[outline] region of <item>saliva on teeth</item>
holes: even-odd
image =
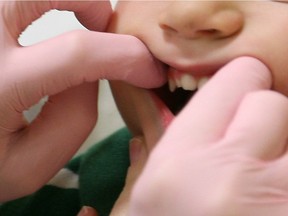
[[[200,77],[195,77],[192,75],[188,73],[181,73],[176,76],[170,73],[168,75],[168,79],[169,89],[172,93],[173,92],[178,88],[181,88],[185,90],[192,91],[196,91],[194,90],[200,89],[209,81],[210,77],[206,76]]]

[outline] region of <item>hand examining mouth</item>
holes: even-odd
[[[196,68],[199,70],[191,69],[185,71],[179,70],[169,66],[167,74],[168,78],[168,83],[160,88],[159,88],[154,91],[161,99],[167,106],[174,115],[176,115],[183,109],[186,104],[195,94],[197,92],[203,88],[215,75],[225,67],[235,60],[236,59],[229,61],[225,64],[218,64],[196,67],[190,66],[190,68]],[[234,71],[231,71],[232,76]],[[254,57],[247,57],[252,59]],[[258,61],[255,57],[255,61]],[[239,57],[235,59],[241,58]]]
[[[258,187],[260,194],[246,193],[245,181],[241,182],[241,190],[239,190],[239,176],[246,180],[248,177],[253,178],[253,174],[259,170],[254,167],[256,161],[265,158],[273,158],[282,153],[285,142],[273,142],[262,134],[287,131],[281,127],[271,130],[271,124],[263,124],[262,120],[267,123],[272,119],[267,113],[278,118],[282,115],[280,111],[287,110],[283,105],[287,105],[287,101],[283,103],[283,96],[279,97],[275,92],[269,91],[272,82],[270,70],[259,60],[249,57],[241,57],[232,61],[219,70],[211,79],[192,99],[173,120],[154,149],[132,193],[130,215],[152,215],[191,215],[191,213],[198,215],[213,215],[216,211],[218,215],[234,215],[236,209],[241,213],[235,215],[244,215],[247,208],[250,203],[245,206],[239,199],[233,199],[239,197],[247,200],[247,196],[251,196],[251,200],[266,196],[269,193],[256,185],[252,187]],[[269,107],[262,106],[262,103],[269,104],[266,99],[272,96],[282,101],[279,108],[273,113],[276,104]],[[261,171],[255,183],[261,177]],[[281,124],[287,125],[284,119]]]

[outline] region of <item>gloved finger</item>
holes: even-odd
[[[2,161],[1,175],[10,179],[4,179],[0,182],[9,182],[8,187],[0,183],[1,192],[1,196],[11,199],[34,192],[34,190],[40,187],[56,174],[56,172],[67,163],[85,140],[95,125],[97,117],[97,99],[95,96],[97,92],[97,84],[91,83],[72,88],[54,96],[50,97],[37,119],[28,127],[10,135],[12,144],[8,146],[8,153],[6,159]],[[37,172],[37,178],[30,178],[27,176],[34,176]],[[18,172],[11,172],[11,169],[20,171]],[[49,170],[44,168],[49,166]],[[18,182],[21,178],[21,183]]]
[[[273,191],[278,191],[278,193],[279,197],[284,199],[285,195],[287,194],[288,188],[288,179],[287,175],[288,163],[288,157],[287,150],[288,142],[286,142],[286,151],[284,155],[273,161],[268,164],[267,165],[267,170],[264,174],[261,179],[262,184],[268,185],[270,188],[274,188],[278,189]]]
[[[94,32],[89,32],[84,30],[68,33],[33,46],[13,50],[8,57],[7,64],[13,73],[6,74],[8,81],[3,83],[16,83],[22,104],[17,104],[21,107],[16,110],[23,110],[38,102],[43,96],[55,94],[73,86],[86,82],[92,82],[101,79],[123,80],[129,83],[139,86],[148,88],[157,86],[163,84],[166,78],[163,73],[163,69],[140,40],[133,36]],[[17,62],[17,64],[12,63]]]
[[[10,33],[13,38],[17,40],[22,31],[35,20],[37,19],[46,12],[52,9],[66,10],[75,12],[76,15],[81,23],[89,29],[94,30],[101,31],[105,30],[112,12],[110,1],[106,0],[101,1],[12,1],[2,2],[1,5],[5,13],[3,13],[5,24],[11,29]]]
[[[163,141],[163,143],[171,143],[171,139],[172,141],[188,145],[191,149],[191,141],[195,145],[211,144],[217,141],[223,137],[237,110],[239,105],[246,94],[250,92],[257,91],[261,89],[269,89],[271,85],[271,79],[269,71],[263,63],[256,59],[249,57],[241,57],[229,63],[217,72],[212,78],[192,99],[172,123],[170,128],[167,131],[167,140]],[[169,136],[170,133],[173,137]]]
[[[134,183],[140,174],[140,173],[146,162],[148,157],[148,153],[147,144],[146,144],[144,139],[140,137],[135,137],[131,139],[129,144],[130,154],[130,167],[126,177],[126,183],[130,184],[130,186]]]
[[[232,122],[227,131],[223,140],[224,148],[233,149],[240,153],[241,152],[257,158],[260,158],[266,160],[271,160],[280,156],[285,153],[288,135],[288,101],[286,97],[271,91],[258,91],[260,92],[251,93],[246,96],[240,106]]]
[[[81,211],[76,215],[78,216],[98,216],[98,214],[95,209],[91,208],[93,207],[83,206],[85,207],[82,207]]]

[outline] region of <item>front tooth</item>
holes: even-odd
[[[203,78],[199,79],[198,83],[198,87],[197,85],[198,89],[200,89],[211,79],[208,77],[201,77]]]
[[[181,80],[182,79],[178,77],[177,76],[174,80],[175,83],[177,88],[178,88],[182,87]]]
[[[181,76],[180,83],[181,81],[181,85],[184,90],[188,90],[193,91],[197,89],[197,82],[196,80],[192,75],[188,74],[184,74]]]

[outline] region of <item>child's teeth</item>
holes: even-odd
[[[197,86],[197,82],[195,78],[191,75],[187,74],[183,74],[185,75],[182,75],[180,79],[181,85],[184,90],[188,90],[192,91],[196,90]]]
[[[177,89],[178,88],[182,87],[181,80],[179,78],[175,78],[177,79],[174,79],[174,81],[176,85]]]
[[[177,86],[174,80],[172,79],[168,79],[169,89],[172,93],[173,92],[177,89]]]
[[[168,82],[170,91],[173,92],[178,88],[182,88],[185,90],[193,91],[197,89],[200,89],[209,81],[210,77],[195,78],[195,77],[190,74],[182,74],[181,76],[177,77],[169,77]]]

